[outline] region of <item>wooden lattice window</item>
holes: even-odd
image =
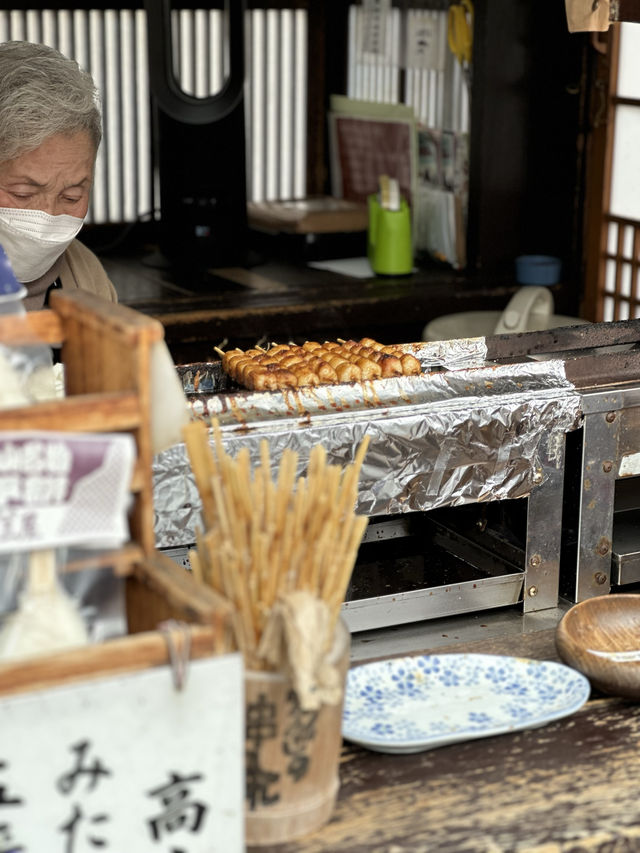
[[[640,317],[640,137],[640,24],[624,23],[612,27],[602,42],[594,36],[593,45],[599,56],[591,86],[592,96],[591,126],[586,184],[586,259],[583,315],[588,319],[596,321],[622,320]]]

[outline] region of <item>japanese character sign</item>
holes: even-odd
[[[191,662],[187,688],[177,692],[167,667],[0,699],[0,853],[124,853],[242,853],[244,846],[244,715],[242,656],[236,654]]]
[[[4,432],[0,437],[0,553],[10,553],[24,549],[27,540],[31,548],[76,545],[119,547],[128,537],[127,517],[129,489],[135,458],[135,447],[132,435],[101,435],[26,431],[22,432]]]

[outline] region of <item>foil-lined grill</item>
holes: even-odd
[[[483,338],[458,343],[453,362],[442,345],[406,345],[427,371],[435,364],[469,362],[478,366],[428,372],[422,375],[284,392],[257,393],[231,390],[217,365],[190,365],[179,368],[196,416],[218,419],[227,452],[234,456],[243,445],[249,449],[253,464],[259,464],[261,439],[268,438],[272,462],[276,465],[287,446],[298,453],[298,476],[304,475],[310,449],[321,442],[331,463],[345,465],[353,461],[356,448],[366,433],[371,443],[361,472],[357,512],[371,516],[394,514],[481,501],[526,497],[543,476],[539,454],[563,464],[564,435],[580,423],[580,396],[565,376],[564,363],[559,360],[501,365],[482,364]],[[193,544],[199,524],[199,499],[184,447],[181,443],[156,456],[154,466],[157,547],[170,548]],[[209,383],[217,393],[202,393]]]

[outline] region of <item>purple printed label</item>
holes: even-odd
[[[30,550],[36,547],[82,544],[86,547],[117,547],[128,539],[127,513],[130,483],[135,459],[135,443],[130,435],[97,435],[44,432],[5,432],[0,435],[0,552]]]

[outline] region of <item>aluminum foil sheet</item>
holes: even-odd
[[[486,361],[487,353],[486,341],[484,337],[476,337],[474,338],[463,338],[434,342],[406,345],[406,350],[417,356],[421,362],[424,371],[433,367],[440,366],[450,370],[482,365]]]
[[[420,361],[423,372],[428,372],[436,368],[455,370],[467,367],[479,367],[485,365],[487,358],[487,346],[485,337],[477,337],[444,341],[408,344],[401,345],[401,349],[417,357]],[[214,406],[208,399],[212,394],[224,393],[230,389],[231,382],[222,369],[221,362],[184,364],[177,368],[186,396],[198,399],[196,406],[201,412],[206,412],[208,404]]]
[[[268,439],[272,462],[277,466],[285,447],[298,452],[298,476],[304,475],[311,447],[322,443],[332,464],[349,465],[365,433],[371,438],[361,473],[357,511],[372,517],[481,501],[525,497],[543,474],[541,456],[560,467],[564,464],[564,434],[580,424],[580,396],[566,377],[562,360],[550,361],[476,367],[387,380],[365,383],[285,393],[223,393],[206,398],[208,411],[220,421],[225,450],[234,456],[243,445],[249,448],[253,464],[259,464],[261,439]],[[192,545],[200,522],[200,501],[184,445],[179,443],[154,459],[155,533],[159,549]]]

